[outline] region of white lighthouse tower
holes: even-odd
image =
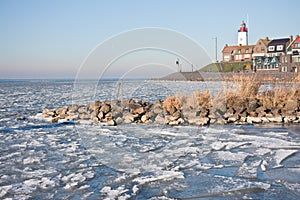
[[[240,27],[240,29],[238,31],[238,45],[243,45],[241,46],[248,45],[248,27],[247,29],[246,24],[243,20]]]

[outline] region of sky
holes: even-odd
[[[178,55],[172,57],[165,52],[160,54],[157,50],[147,51],[142,51],[125,56],[110,65],[110,70],[106,70],[108,65],[101,63],[100,58],[105,56],[107,52],[113,51],[113,48],[96,51],[105,42],[110,41],[115,49],[119,49],[116,38],[120,37],[125,33],[144,28],[157,28],[169,31],[171,35],[183,35],[189,38],[203,48],[211,62],[215,60],[215,37],[217,37],[217,44],[218,60],[221,60],[221,51],[225,44],[233,45],[237,44],[237,31],[242,21],[246,21],[249,31],[249,44],[255,44],[258,39],[268,37],[272,39],[284,37],[294,36],[300,33],[300,22],[296,16],[299,11],[300,2],[296,0],[278,1],[265,0],[239,1],[235,0],[219,1],[184,0],[88,0],[84,1],[74,0],[0,0],[0,79],[25,78],[74,78],[79,75],[84,67],[87,72],[86,78],[92,78],[101,76],[108,77],[116,77],[123,76],[130,71],[134,77],[142,77],[146,74],[150,76],[161,76],[178,70],[174,60]],[[198,68],[205,63],[195,61],[194,67]],[[179,46],[183,46],[181,37],[180,41],[172,40]],[[145,62],[136,62],[135,59],[147,58]],[[95,67],[99,68],[97,75],[92,71]],[[166,39],[157,37],[163,43],[167,43]],[[98,57],[98,61],[92,63],[93,57]],[[150,33],[142,38],[154,37]],[[94,68],[85,67],[89,62]],[[150,68],[153,63],[157,63],[156,67]],[[154,59],[151,63],[154,54],[158,59]],[[184,70],[191,70],[189,66]],[[127,41],[123,46],[127,44],[132,43]],[[98,52],[97,56],[94,52]]]

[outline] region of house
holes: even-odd
[[[269,40],[269,38],[265,38],[264,40],[260,39],[255,46],[254,50],[253,59],[253,67],[254,71],[263,72],[271,72],[269,71],[278,72],[285,72],[289,71],[291,60],[290,56],[287,56],[287,48],[291,41],[292,41],[292,37],[288,38],[283,38],[279,39]]]
[[[222,51],[223,57],[223,62],[244,62],[251,61],[253,53],[254,45],[250,45],[242,46],[243,45],[235,46],[231,46],[225,45],[225,46]]]
[[[300,39],[299,35],[296,35],[296,38],[290,42],[290,43],[287,48],[287,51],[286,56],[282,56],[282,71],[291,72],[299,72],[300,70]]]
[[[268,57],[278,56],[285,55],[286,53],[286,49],[290,42],[291,42],[292,38],[283,38],[281,39],[275,39],[270,42],[269,41],[267,52]]]
[[[252,55],[254,58],[260,56],[260,57],[262,56],[266,56],[267,52],[268,46],[271,41],[267,36],[265,39],[259,39],[254,47],[253,51],[253,55]]]

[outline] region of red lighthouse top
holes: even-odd
[[[243,21],[238,32],[247,32],[248,30],[247,26],[246,28],[246,23]]]

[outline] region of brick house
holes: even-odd
[[[288,46],[292,40],[292,38],[285,38],[270,40],[267,38],[263,40],[261,38],[257,43],[255,50],[254,48],[255,53],[254,54],[253,65],[254,71],[263,72],[271,72],[269,71],[278,72],[283,72],[288,71],[288,64],[284,66],[282,62],[283,60],[287,63],[291,63],[291,59],[287,57],[287,51],[286,51]]]
[[[288,44],[286,56],[282,56],[282,62],[281,60],[282,66],[282,71],[293,72],[300,72],[300,39],[299,35],[296,35],[296,38],[290,42],[289,46]]]
[[[231,46],[225,45],[225,46],[222,51],[223,57],[223,62],[244,62],[251,61],[253,53],[254,45],[245,45]]]

